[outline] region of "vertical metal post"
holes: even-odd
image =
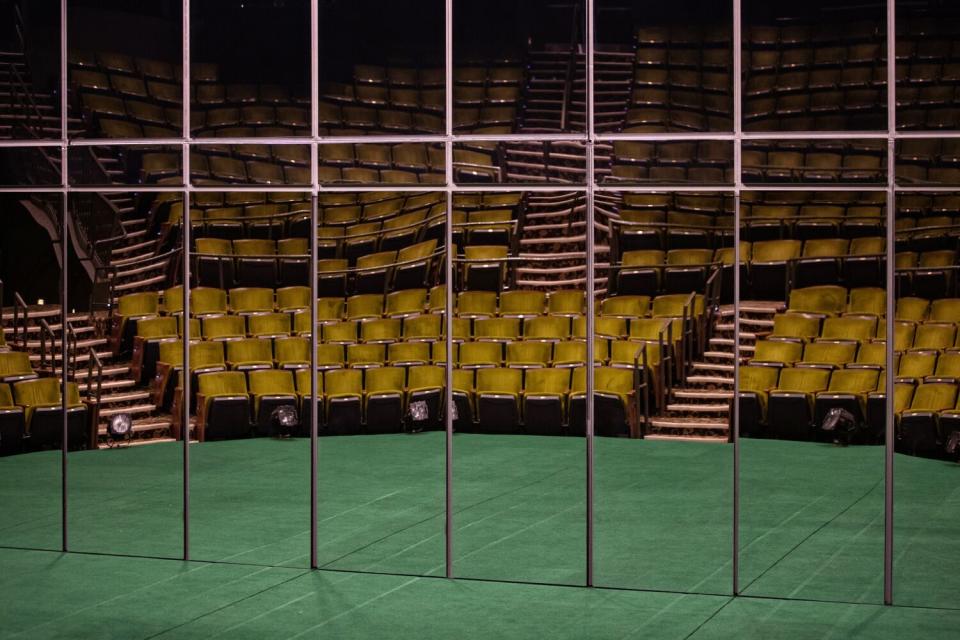
[[[740,305],[741,299],[740,258],[741,236],[740,232],[741,218],[742,170],[742,39],[742,13],[741,0],[733,0],[733,18],[732,39],[733,71],[732,75],[733,87],[734,174],[734,251],[733,267],[734,299],[734,392],[732,412],[733,426],[732,531],[732,592],[734,596],[739,595],[740,501],[740,470],[741,466],[739,398],[740,363]]]
[[[311,0],[311,148],[311,181],[312,185],[310,235],[309,247],[310,255],[308,271],[310,275],[311,307],[310,322],[311,331],[310,336],[310,400],[311,406],[310,443],[310,566],[314,569],[319,568],[318,547],[318,475],[319,471],[318,432],[319,415],[317,399],[318,393],[317,350],[318,346],[317,323],[318,310],[317,306],[318,292],[317,270],[318,252],[317,229],[319,225],[318,196],[318,147],[317,140],[319,133],[319,0]]]
[[[67,309],[69,288],[68,283],[68,228],[69,180],[68,125],[67,74],[68,48],[67,0],[61,0],[60,5],[60,117],[60,152],[61,186],[64,190],[61,199],[61,274],[60,289],[61,319],[61,392],[62,414],[61,475],[61,547],[63,552],[67,552],[69,547],[68,526],[68,421],[67,409],[69,405],[68,394],[68,377],[67,373],[69,340],[67,327],[68,315]],[[56,359],[52,365],[56,370]]]
[[[311,292],[310,319],[311,326],[310,341],[310,403],[311,411],[310,434],[310,566],[314,569],[319,568],[318,549],[318,456],[318,436],[319,410],[317,400],[318,392],[317,351],[318,347],[317,320],[318,311],[317,307],[318,291],[317,273],[318,247],[317,235],[318,219],[318,197],[315,192],[311,197],[310,264],[309,270],[311,282],[310,287]]]
[[[896,197],[895,183],[896,93],[896,33],[895,12],[896,0],[887,0],[887,23],[886,27],[887,49],[887,187],[886,210],[886,326],[885,365],[886,369],[885,388],[886,401],[885,406],[884,491],[884,559],[883,600],[885,605],[893,605],[894,469],[894,393],[895,389],[894,366],[895,299],[896,295],[895,284]]]
[[[445,368],[445,491],[445,574],[447,578],[454,578],[453,547],[454,543],[453,516],[453,388],[452,340],[453,322],[453,232],[452,228],[453,166],[453,26],[453,0],[445,0],[445,198],[446,206],[445,235],[445,299],[444,314],[446,355]]]
[[[593,586],[595,570],[594,537],[594,490],[595,486],[594,447],[594,376],[595,346],[594,342],[595,306],[594,250],[595,246],[594,209],[595,184],[594,147],[595,134],[594,113],[594,0],[587,0],[585,9],[586,89],[586,188],[585,262],[586,298],[586,401],[585,430],[586,452],[586,585]]]
[[[190,560],[190,407],[191,401],[190,350],[190,287],[191,199],[190,140],[191,136],[190,41],[190,0],[182,0],[182,123],[183,129],[182,160],[184,189],[183,193],[182,238],[181,256],[182,260],[183,358],[183,366],[181,376],[182,399],[181,418],[183,442],[182,447],[182,483],[183,519],[182,524],[183,560]]]

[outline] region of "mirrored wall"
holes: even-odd
[[[938,2],[726,2],[446,3],[191,2],[125,7],[123,3],[71,0],[60,7],[14,2],[1,75],[14,99],[0,116],[0,455],[0,545],[273,566],[696,593],[949,607],[958,524],[952,508],[958,447],[958,136],[960,14]]]

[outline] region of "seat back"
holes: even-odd
[[[249,392],[254,395],[295,395],[296,391],[293,374],[290,371],[271,369],[264,370],[252,371],[248,374]]]

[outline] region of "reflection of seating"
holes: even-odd
[[[401,430],[405,395],[404,389],[405,385],[406,370],[402,367],[388,367],[369,369],[365,374],[364,389],[364,409],[366,433],[381,433],[396,432]]]
[[[826,417],[830,410],[834,408],[841,408],[851,413],[859,426],[866,422],[866,407],[868,394],[876,390],[880,371],[876,369],[853,368],[835,371],[831,376],[829,387],[816,395],[814,425],[818,427],[823,424]]]
[[[910,407],[902,413],[900,420],[900,447],[903,452],[914,454],[920,453],[929,454],[939,449],[944,442],[939,426],[939,413],[953,409],[957,401],[957,385],[948,383],[923,383],[916,387]]]
[[[565,421],[566,403],[570,385],[570,369],[554,368],[542,368],[526,371],[523,393],[523,421],[526,434],[560,435]]]
[[[740,430],[741,436],[756,437],[762,434],[762,424],[766,424],[768,397],[769,392],[776,387],[779,373],[776,367],[750,365],[740,367],[739,410]]]
[[[360,430],[363,391],[362,378],[362,372],[358,369],[338,369],[324,372],[324,393],[326,404],[325,432],[330,435],[358,434]]]
[[[298,403],[296,390],[294,384],[294,376],[292,372],[280,370],[262,370],[249,372],[249,390],[253,400],[253,413],[257,431],[261,435],[278,435],[274,430],[274,420],[272,416],[273,411],[281,407],[288,406],[296,409]]]
[[[477,412],[480,430],[487,433],[512,433],[518,428],[520,415],[520,398],[522,390],[522,372],[517,369],[492,368],[478,370],[476,376],[476,387],[475,391]]]
[[[13,400],[13,396],[9,385],[5,383],[0,383],[0,456],[16,454],[21,452],[25,430],[23,408],[15,405]]]
[[[214,440],[247,437],[250,432],[250,406],[245,373],[237,371],[226,372],[206,373],[198,376],[199,388],[197,399],[198,409],[197,426],[201,440]]]

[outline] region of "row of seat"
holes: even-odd
[[[198,375],[198,434],[201,439],[222,439],[274,433],[277,425],[271,415],[279,406],[298,408],[297,434],[306,435],[314,409],[323,435],[387,433],[410,429],[439,428],[444,409],[445,372],[443,366],[422,366],[331,370],[317,376],[316,406],[310,397],[311,377],[308,370],[289,371],[213,372]],[[522,429],[526,434],[583,435],[586,391],[586,370],[581,367],[573,369],[544,368],[525,371],[503,368],[471,370],[455,369],[453,373],[454,423],[456,430],[495,433],[512,433]],[[637,380],[630,371],[600,367],[595,372],[597,434],[603,436],[636,434],[634,400]]]
[[[453,311],[464,318],[477,319],[498,317],[523,319],[544,316],[573,317],[582,316],[585,311],[585,293],[579,289],[557,290],[548,294],[542,291],[519,289],[500,293],[480,291],[459,292],[453,306]],[[342,298],[321,298],[318,302],[319,320],[358,320],[374,318],[399,318],[432,312],[439,313],[445,309],[445,286],[437,285],[430,289],[415,289],[396,291],[389,294],[365,294]],[[300,286],[275,290],[264,288],[245,288],[226,290],[203,287],[191,288],[190,293],[191,317],[197,317],[302,311],[310,307],[310,287]],[[616,296],[603,299],[598,306],[599,315],[626,318],[682,316],[682,308],[688,304],[690,296],[685,294],[660,296],[653,298],[642,296]],[[166,289],[163,293],[147,292],[123,295],[119,300],[115,315],[123,322],[159,316],[182,314],[183,290],[180,285]],[[794,290],[792,300],[799,306],[800,291]],[[693,296],[698,308],[702,307],[702,296]],[[843,292],[845,303],[846,289],[836,287]]]
[[[16,454],[24,451],[61,447],[64,425],[61,380],[54,378],[39,378],[31,371],[31,376],[2,376],[0,384],[0,456]],[[70,450],[80,449],[88,444],[87,407],[81,401],[78,386],[73,382],[67,384],[67,445]],[[1,363],[9,353],[0,353]],[[10,363],[0,364],[3,368]],[[25,356],[19,352],[10,352]]]
[[[443,86],[445,82],[445,70],[441,68],[426,68],[420,69],[408,67],[384,66],[365,64],[355,64],[353,68],[353,77],[356,84],[364,84],[385,85],[401,87],[430,87]],[[456,65],[453,70],[453,79],[456,86],[520,85],[523,80],[523,67],[507,64],[487,65],[479,64],[468,66]]]
[[[886,180],[886,153],[869,154],[857,152],[841,153],[818,151],[805,153],[797,151],[765,151],[753,149],[744,149],[742,157],[742,179],[748,182],[787,182],[810,181],[833,182],[842,181],[877,182]]]
[[[389,238],[396,240],[390,246],[402,246],[400,250],[392,249],[370,253],[365,252],[378,240],[376,236],[362,236],[352,243],[345,241],[340,253],[336,244],[326,243],[321,254],[344,255],[344,258],[323,258],[318,261],[318,292],[324,296],[345,296],[349,290],[355,293],[380,293],[390,288],[407,289],[424,286],[436,281],[441,256],[436,253],[437,239],[404,246],[402,241],[412,241],[419,229],[413,229],[411,233],[381,238],[381,249]],[[200,286],[231,287],[264,287],[268,288],[298,286],[310,281],[309,252],[305,239],[288,239],[275,243],[271,240],[229,240],[199,238],[197,242],[197,252],[193,258],[195,279]],[[487,274],[472,272],[479,270],[500,275],[500,264],[468,266],[465,279],[469,282]],[[492,247],[505,255],[507,247]],[[484,247],[467,247],[468,255],[475,249]],[[281,250],[295,253],[277,253]]]
[[[124,73],[128,75],[142,75],[142,77],[169,81],[182,80],[182,69],[181,65],[153,59],[132,56],[122,53],[106,51],[91,52],[72,48],[68,52],[68,62],[71,67],[92,70],[101,69],[108,72]],[[219,64],[204,62],[192,62],[190,66],[191,79],[195,82],[217,82],[219,78]]]
[[[341,144],[323,145],[318,150],[319,159],[326,167],[321,173],[321,181],[342,180],[345,174],[329,171],[336,167],[350,168],[355,165],[369,169],[423,172],[438,172],[443,168],[444,156],[442,147],[420,143],[407,143],[390,146],[378,144],[352,145]],[[205,152],[233,152],[239,159],[273,161],[285,165],[310,166],[310,149],[306,146],[245,144],[216,149],[212,146],[203,147]],[[181,174],[181,154],[167,153],[144,154],[142,161],[142,172],[145,179],[153,182],[164,177]],[[210,159],[207,153],[195,153],[191,154],[191,176],[204,178],[210,174]],[[346,177],[350,178],[352,174],[347,172]]]
[[[834,409],[846,410],[853,418],[855,432],[843,435],[855,437],[860,443],[877,443],[882,437],[885,420],[885,378],[879,370],[871,368],[856,368],[832,370],[828,368],[798,367],[776,367],[748,365],[740,368],[739,408],[741,436],[804,440],[833,438],[841,434],[827,435],[822,429],[829,412]]]

